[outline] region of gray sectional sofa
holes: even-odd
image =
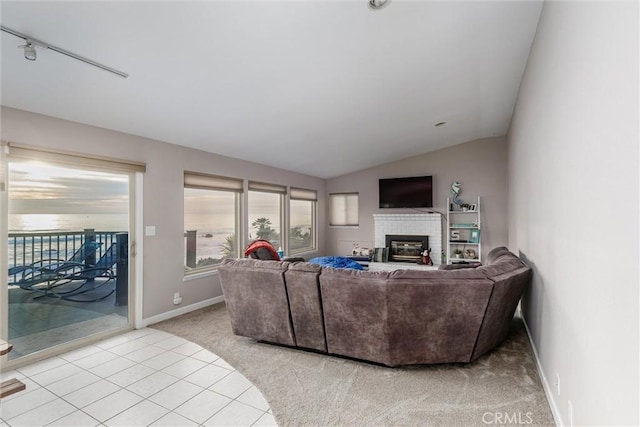
[[[294,263],[245,259],[226,260],[218,269],[234,334],[258,340],[375,362],[390,366],[459,362],[470,362],[499,345],[506,337],[520,297],[531,279],[531,270],[517,257],[502,246],[489,252],[484,266],[470,269],[442,270],[398,270],[391,272],[375,272],[328,268],[303,262]]]

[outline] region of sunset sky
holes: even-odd
[[[39,213],[56,214],[128,213],[128,176],[123,174],[117,174],[89,171],[49,165],[41,162],[11,162],[9,168],[9,214],[35,214]]]
[[[9,166],[9,215],[34,214],[128,214],[128,175],[85,170],[56,166],[40,162],[11,162]],[[219,222],[221,227],[233,226],[233,220],[229,221],[229,216],[232,216],[232,205],[229,201],[230,193],[205,191],[185,196],[185,213],[194,214],[206,214],[211,216],[210,221]],[[249,223],[258,217],[266,217],[272,220],[273,228],[279,228],[278,223],[279,212],[277,198],[274,204],[274,194],[269,193],[251,192],[249,197],[250,207]],[[291,226],[307,225],[309,221],[308,214],[292,210]]]

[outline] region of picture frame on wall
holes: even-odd
[[[480,230],[478,229],[473,229],[475,230],[471,230],[469,236],[469,243],[479,243],[480,239]]]

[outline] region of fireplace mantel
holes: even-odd
[[[385,236],[389,234],[396,235],[428,235],[431,249],[431,256],[434,264],[441,264],[442,240],[442,216],[437,213],[418,213],[414,214],[374,214],[374,241],[376,247],[385,247]]]

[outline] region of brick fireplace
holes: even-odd
[[[375,247],[386,247],[387,236],[428,236],[429,245],[432,249],[431,256],[434,264],[441,264],[442,238],[442,219],[441,215],[436,213],[432,214],[374,214],[374,237]]]

